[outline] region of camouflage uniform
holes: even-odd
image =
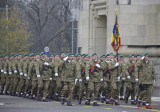
[[[3,67],[4,72],[3,75],[4,73],[3,78],[5,79],[2,79],[6,81],[4,82],[6,87],[5,93],[5,95],[8,90],[10,85],[11,76],[10,78],[9,74],[8,70],[9,72],[9,60],[5,60],[4,65],[4,69]],[[2,86],[2,90],[4,90],[4,86]]]
[[[138,61],[136,66],[140,69],[142,70],[142,74],[139,74],[139,82],[141,91],[139,96],[139,100],[142,100],[143,96],[147,95],[145,96],[147,97],[143,100],[147,100],[145,101],[149,104],[151,104],[151,94],[153,90],[153,83],[156,79],[156,75],[154,65],[151,61],[147,60],[149,61],[140,60],[139,63]]]

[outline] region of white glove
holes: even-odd
[[[117,81],[119,82],[120,81],[120,77],[117,77]]]
[[[89,77],[86,77],[87,82],[89,79]]]
[[[12,72],[9,72],[10,75],[12,75]]]
[[[50,81],[52,81],[52,78],[49,78]]]
[[[82,79],[79,79],[79,82],[82,82]]]
[[[38,73],[37,78],[40,78],[40,75]]]
[[[26,77],[29,79],[30,79],[30,77]]]
[[[1,72],[4,72],[2,69]]]
[[[127,76],[127,79],[130,79],[130,76]]]
[[[25,77],[27,77],[27,74],[24,74]]]
[[[102,83],[103,79],[103,78],[101,78],[100,80]]]
[[[115,67],[119,66],[119,65],[118,61],[115,65]]]
[[[7,72],[4,72],[4,74],[7,74]]]
[[[17,70],[14,70],[14,73],[17,73]]]
[[[96,67],[100,68],[100,65],[98,64],[96,64]]]
[[[156,82],[154,79],[153,84]]]
[[[75,79],[75,85],[77,83],[78,79]]]
[[[138,82],[138,79],[135,79],[136,82]]]
[[[63,58],[64,62],[65,61],[68,59],[68,55],[67,57]]]
[[[124,76],[122,79],[123,80],[125,80]]]
[[[44,65],[49,66],[49,63],[47,62],[45,62]]]
[[[21,72],[20,75],[21,76],[24,74]]]
[[[143,60],[145,56],[144,55],[141,59]]]
[[[55,73],[56,78],[58,75],[58,73]]]

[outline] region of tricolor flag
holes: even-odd
[[[113,28],[112,36],[111,43],[112,46],[114,51],[117,52],[121,46],[121,40],[120,35],[119,26],[115,24]],[[116,38],[117,38],[117,39],[116,40]]]

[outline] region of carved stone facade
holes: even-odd
[[[111,46],[111,38],[114,22],[115,24],[115,8],[117,9],[118,13],[118,19],[121,37],[122,42],[122,46],[119,52],[127,57],[130,53],[138,54],[142,54],[145,52],[149,53],[152,58],[151,59],[154,63],[156,68],[157,76],[158,79],[155,85],[154,93],[153,94],[160,96],[160,57],[160,43],[160,0],[81,0],[81,10],[79,20],[79,28],[78,45],[80,49],[81,53],[87,53],[90,55],[94,52],[95,52],[100,55],[105,54],[110,52],[114,52]]]

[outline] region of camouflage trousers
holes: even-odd
[[[111,97],[111,93],[110,90],[111,90],[110,86],[110,82],[108,81],[105,81],[101,82],[102,87],[101,85],[101,88],[102,96],[105,96],[107,100],[108,99]]]
[[[55,85],[56,89],[55,87],[55,93],[56,93],[60,94],[62,89],[61,79],[62,81],[61,77],[57,77],[56,80],[56,87]]]
[[[14,77],[13,82],[13,92],[17,92],[18,83],[19,81],[19,77]]]
[[[61,96],[63,97],[67,97],[66,99],[70,101],[72,100],[72,96],[75,85],[74,81],[70,82],[64,82],[64,86],[63,87]],[[68,97],[67,96],[68,93]]]
[[[91,98],[93,93],[94,93],[93,99],[96,100],[98,100],[98,94],[100,87],[100,82],[93,82],[89,81],[88,84],[88,95],[86,96],[89,96],[85,98],[90,99]]]
[[[24,92],[24,90],[26,79],[22,78],[20,78],[20,80],[18,84],[17,91],[20,93]]]
[[[144,88],[144,90],[142,91],[140,91],[139,98],[139,100],[142,100],[147,101],[145,102],[151,104],[151,96],[153,89],[153,84],[143,84]]]
[[[32,85],[31,94],[36,95],[38,84],[38,80],[32,80]]]
[[[31,92],[32,86],[32,80],[30,79],[26,79],[25,86],[25,90],[23,91],[27,94],[29,94]]]
[[[10,87],[11,83],[11,77],[6,77],[6,91],[8,91]]]
[[[111,84],[110,88],[111,86],[111,98],[114,98],[115,100],[119,100],[119,95],[121,86],[121,82],[111,81],[110,86]]]
[[[136,90],[136,85],[137,87],[136,83],[130,82],[126,82],[126,90],[125,97],[128,98],[129,98],[130,94],[131,96],[131,100],[135,100]]]
[[[47,97],[50,83],[50,80],[46,80],[38,79],[38,89],[37,94],[41,94],[42,90],[43,92],[43,97]]]
[[[6,83],[6,77],[2,76],[2,73],[1,76],[1,91],[3,91]]]
[[[124,96],[124,93],[125,81],[122,81],[121,84],[120,92],[120,96]]]
[[[51,82],[50,80],[49,91],[48,89],[48,94],[52,95],[55,94],[56,82],[56,80],[52,80]]]

